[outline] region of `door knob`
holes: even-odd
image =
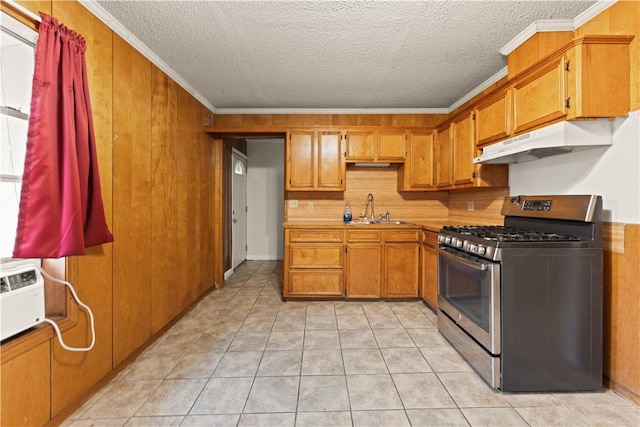
[[[238,220],[235,218],[233,220],[234,223],[237,223]]]

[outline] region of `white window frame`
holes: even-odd
[[[0,17],[0,31],[13,37],[33,47],[35,57],[35,47],[38,36],[38,32],[17,20],[5,12],[1,12]],[[4,121],[5,116],[28,120],[28,112],[21,111],[12,107],[11,105],[0,105],[0,119]],[[16,183],[20,183],[23,175],[2,173],[0,176],[0,182]],[[11,268],[17,264],[21,264],[20,260],[16,260],[10,257],[0,258],[0,266],[3,270]],[[40,264],[40,260],[29,260],[32,263]],[[4,104],[4,102],[0,102],[0,104]],[[4,203],[7,201],[1,201]]]

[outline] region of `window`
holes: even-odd
[[[2,231],[0,235],[0,257],[3,261],[12,256],[17,223],[21,184],[25,156],[33,74],[34,70],[34,53],[37,33],[6,14],[2,13],[0,37],[0,140],[1,144],[0,159],[0,220]]]
[[[235,174],[240,175],[244,175],[244,166],[242,162],[243,161],[238,160],[235,165],[234,172]]]

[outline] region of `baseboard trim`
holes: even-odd
[[[282,256],[274,255],[247,255],[247,260],[256,261],[280,260],[284,259],[283,258]]]
[[[228,269],[230,270],[225,271],[224,276],[224,280],[226,280],[234,273],[234,269],[232,268]]]

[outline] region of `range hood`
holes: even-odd
[[[600,119],[591,121],[563,121],[484,147],[482,155],[473,159],[473,163],[490,163],[494,164],[519,163],[535,160],[545,157],[573,152],[591,148],[612,145],[612,123],[607,119]]]

